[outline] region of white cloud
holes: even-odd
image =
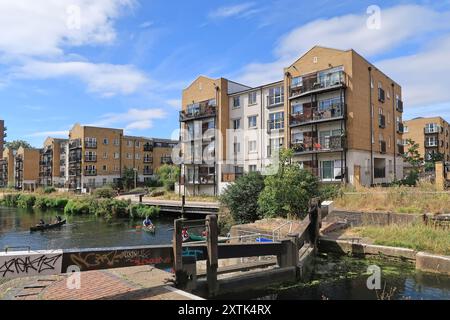
[[[90,92],[98,93],[104,96],[113,96],[117,94],[129,94],[133,93],[150,81],[144,74],[132,66],[126,65],[98,64],[77,61],[75,62],[54,62],[28,61],[22,66],[13,71],[13,78],[28,79],[49,79],[63,77],[74,77],[79,79],[86,83]]]
[[[178,110],[182,110],[181,109],[182,102],[181,99],[170,99],[166,101],[167,104],[174,108]]]
[[[81,0],[41,0],[37,1],[21,0],[1,0],[0,5],[0,10],[2,17],[0,21],[0,52],[11,55],[39,56],[58,55],[63,54],[62,46],[79,46],[91,44],[109,44],[116,38],[113,22],[125,8],[133,7],[135,0],[101,0],[97,1]]]
[[[359,15],[347,15],[325,19],[316,20],[294,29],[279,40],[274,51],[275,61],[267,63],[254,62],[244,67],[242,74],[238,77],[239,81],[253,85],[279,80],[283,77],[282,70],[304,53],[314,46],[318,45],[342,49],[354,49],[365,56],[369,56],[386,52],[394,49],[411,41],[420,41],[426,39],[430,32],[450,28],[447,22],[450,17],[450,12],[437,12],[423,6],[403,5],[381,10],[381,26],[379,30],[367,28],[366,22],[368,17],[365,12]]]
[[[249,14],[249,8],[250,10],[253,6],[254,8],[255,3],[251,2],[247,2],[245,3],[229,6],[227,6],[221,7],[209,13],[209,18],[227,18],[239,16],[248,16]],[[256,11],[252,10],[250,11],[254,12]]]
[[[69,130],[64,130],[66,131],[51,131],[37,132],[27,135],[27,137],[62,137],[67,138],[69,134]]]
[[[144,23],[140,24],[140,28],[145,29],[149,28],[154,25],[154,22],[152,21],[145,21],[147,22],[142,22]]]
[[[419,106],[437,104],[450,101],[449,79],[450,69],[450,34],[449,36],[432,41],[427,48],[417,54],[404,56],[392,59],[383,60],[376,63],[379,68],[385,71],[402,86],[403,90],[404,98],[407,102],[407,106]]]
[[[162,109],[137,109],[133,108],[123,113],[109,113],[102,116],[99,121],[90,125],[95,126],[114,126],[118,125],[125,128],[127,130],[143,130],[153,128],[154,120],[163,119],[167,116],[166,112]]]

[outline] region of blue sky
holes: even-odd
[[[315,44],[344,49],[354,48],[374,63],[403,86],[406,119],[417,116],[440,115],[450,120],[450,83],[447,79],[450,72],[450,1],[306,1],[290,0],[268,1],[170,1],[104,0],[94,1],[80,0],[40,1],[18,0],[1,0],[0,8],[0,119],[4,119],[8,128],[8,140],[25,139],[38,148],[47,136],[63,137],[74,123],[124,128],[128,134],[168,138],[179,127],[178,118],[182,89],[200,74],[215,77],[221,76],[251,85],[282,79],[282,69]],[[381,8],[379,28],[368,28],[366,22],[372,17],[366,11],[371,4]]]

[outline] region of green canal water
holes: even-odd
[[[317,260],[314,272],[310,281],[306,283],[292,284],[268,288],[264,290],[236,293],[229,297],[220,298],[243,299],[299,300],[344,299],[445,299],[450,300],[450,277],[416,272],[411,264],[388,262],[384,260],[364,260],[345,257],[322,255]],[[33,211],[11,208],[0,208],[0,251],[7,247],[21,247],[17,250],[27,249],[37,250],[70,249],[170,244],[172,239],[173,217],[165,219],[158,219],[153,222],[157,225],[157,230],[155,235],[137,230],[136,226],[141,224],[140,220],[132,221],[125,219],[114,219],[108,221],[91,216],[80,216],[66,217],[68,224],[58,229],[41,232],[30,233],[29,228],[37,223],[41,218],[48,222],[52,222],[56,214],[62,214],[55,211]],[[367,289],[366,283],[369,276],[367,270],[369,265],[378,265],[381,269],[381,277],[382,289],[375,291]]]
[[[53,222],[57,214],[62,215],[59,211],[34,211],[0,207],[0,251],[7,247],[22,247],[20,249],[43,250],[89,248],[131,246],[170,244],[172,236],[173,218],[159,219],[152,221],[157,225],[156,234],[144,232],[135,227],[142,224],[141,220],[131,221],[127,219],[120,219],[106,220],[89,215],[62,217],[67,220],[67,225],[51,230],[30,233],[29,228],[37,224],[41,218],[47,223]]]

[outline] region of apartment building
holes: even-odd
[[[39,170],[40,150],[20,147],[17,151],[14,156],[14,187],[19,190],[30,191],[34,191],[39,183]]]
[[[170,140],[139,137],[125,136],[122,129],[105,128],[76,125],[70,131],[69,136],[67,166],[68,170],[68,187],[73,190],[85,190],[119,182],[124,169],[135,169],[137,183],[146,182],[153,178],[158,168],[165,163],[171,163],[171,149],[179,142]]]
[[[40,150],[39,171],[39,185],[44,187],[51,186],[62,188],[64,188],[68,175],[67,159],[68,149],[68,139],[58,139],[49,137],[45,140],[43,148]]]
[[[181,185],[185,187],[183,191],[189,194],[219,194],[227,184],[245,172],[264,169],[276,149],[281,147],[292,148],[295,153],[294,160],[318,176],[322,182],[370,185],[386,183],[403,177],[403,124],[402,119],[403,107],[401,87],[395,82],[353,50],[338,50],[316,46],[289,66],[280,71],[280,81],[257,87],[250,87],[224,79],[211,79],[201,76],[183,91],[182,108],[180,115],[181,128],[186,130],[182,139],[183,160]],[[242,130],[245,136],[240,140],[234,136],[226,136],[229,130]],[[208,137],[205,133],[215,128],[221,137]],[[233,158],[242,153],[238,166],[232,163]]]
[[[445,162],[450,162],[450,151],[449,147],[450,139],[449,134],[450,128],[450,124],[441,117],[421,117],[406,121],[405,122],[405,131],[403,137],[405,145],[409,138],[419,145],[419,152],[422,158],[427,161],[438,158],[442,159]]]
[[[7,128],[5,126],[4,120],[0,120],[0,152],[3,152],[4,147],[5,143],[5,138],[7,137],[7,133],[6,132]]]
[[[1,173],[0,180],[0,187],[14,187],[15,183],[14,182],[15,175],[14,166],[14,162],[16,151],[8,148],[5,148],[2,153],[2,157],[0,161],[0,171],[1,169],[0,175]]]

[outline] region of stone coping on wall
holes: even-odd
[[[428,272],[444,274],[450,275],[450,256],[437,255],[424,252],[418,252],[414,250],[406,248],[383,246],[364,243],[360,242],[360,239],[346,240],[341,240],[324,237],[319,238],[319,251],[326,253],[334,253],[344,255],[352,255],[361,257],[374,256],[378,256],[384,258],[408,261],[415,264],[417,270]]]

